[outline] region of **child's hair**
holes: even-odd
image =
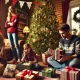
[[[36,54],[31,47],[31,45],[26,43],[25,43],[23,47],[25,46],[29,48],[30,48],[30,53],[35,53]]]
[[[26,47],[30,48],[30,52],[34,52],[33,51],[30,45],[30,44],[25,43],[23,46],[23,50],[25,45]]]
[[[32,47],[28,44],[26,43],[22,46],[24,47],[25,46],[30,48]]]

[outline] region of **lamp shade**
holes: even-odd
[[[25,26],[23,30],[23,33],[29,33],[30,31],[29,27],[27,26]]]

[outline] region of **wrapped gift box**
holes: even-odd
[[[54,54],[54,50],[53,50],[50,48],[48,48],[48,50],[46,52],[42,53],[42,60],[45,65],[47,65],[47,58],[53,55],[51,54]]]
[[[54,59],[57,60],[61,58],[62,57],[61,54],[64,55],[64,50],[62,50],[58,49],[60,50],[55,50],[54,55]]]
[[[16,65],[14,64],[7,64],[7,65],[4,71],[3,76],[4,77],[14,77],[15,72],[16,68]]]
[[[36,75],[37,77],[38,73],[37,71],[33,71],[25,69],[26,70],[24,70],[21,72],[17,73],[19,74],[16,74],[15,78],[16,76],[16,80],[36,80]]]
[[[44,54],[43,52],[42,57],[42,61],[45,65],[49,64],[47,62],[47,58],[51,56],[51,54]]]
[[[21,71],[25,69],[31,69],[31,67],[30,62],[26,62],[18,64],[17,65],[17,69]]]
[[[42,76],[50,77],[54,77],[55,71],[57,69],[53,68],[44,68],[42,71]]]
[[[47,62],[47,58],[51,56],[53,60],[57,60],[61,58],[62,57],[61,54],[64,55],[64,50],[58,49],[54,50],[50,48],[48,48],[48,50],[46,52],[42,53],[42,60],[45,65],[49,64]]]
[[[0,77],[3,73],[4,69],[4,65],[0,63]]]
[[[66,67],[68,68],[64,68],[61,72],[61,80],[80,80],[79,74],[80,76],[80,70],[72,67]]]

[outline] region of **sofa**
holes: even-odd
[[[11,52],[10,44],[9,39],[4,39],[4,43],[5,43],[4,49],[5,59],[7,60],[11,60],[12,59]],[[18,40],[18,42],[20,50],[21,55],[22,55],[23,47],[23,46],[25,42],[26,41],[20,40]],[[15,51],[16,53],[16,48]],[[17,56],[17,53],[16,54]]]

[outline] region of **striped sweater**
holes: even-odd
[[[63,48],[65,52],[65,55],[70,55],[77,54],[77,57],[80,58],[80,38],[78,36],[72,35],[73,36],[69,39],[71,40],[68,40],[61,38],[59,44],[59,48]]]

